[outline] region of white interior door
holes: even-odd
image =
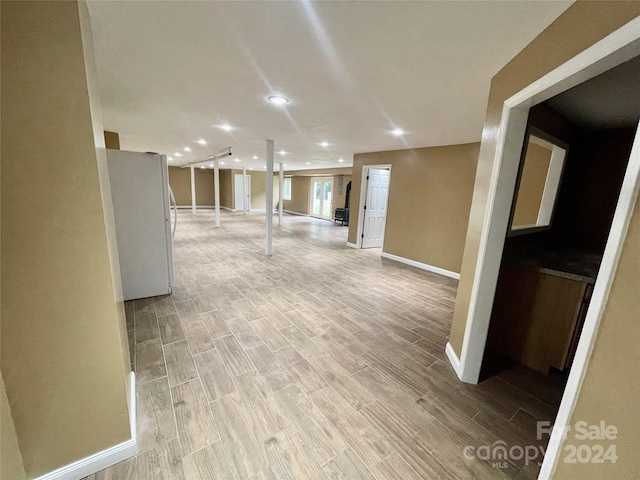
[[[367,175],[367,190],[364,211],[362,248],[382,247],[383,243],[387,211],[387,203],[389,190],[390,176],[390,170],[369,169]]]
[[[332,177],[321,178],[312,178],[311,199],[311,215],[315,217],[331,220],[332,216],[333,179]]]
[[[234,190],[235,206],[235,210],[241,211],[245,211],[251,210],[251,176],[246,174],[245,179],[245,184],[243,190],[243,174],[234,174]]]

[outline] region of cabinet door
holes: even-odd
[[[506,267],[500,274],[491,322],[489,337],[489,347],[493,350],[545,374],[549,371],[550,365],[563,370],[566,363],[585,291],[585,283],[545,274],[519,267]]]

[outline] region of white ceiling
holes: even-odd
[[[567,8],[571,1],[439,2],[283,2],[89,1],[105,129],[120,133],[121,149],[184,154],[171,163],[182,164],[200,159],[227,146],[233,146],[232,165],[263,169],[267,137],[276,141],[276,152],[284,148],[286,156],[276,155],[276,161],[285,161],[287,170],[351,165],[353,153],[475,142],[480,140],[491,77]],[[282,94],[291,100],[286,107],[276,107],[265,100],[271,94]],[[397,126],[409,132],[401,138],[395,137],[388,132]],[[224,122],[236,128],[229,133],[217,128]],[[195,143],[200,138],[207,140],[206,147]],[[326,149],[318,144],[324,141],[331,143]],[[182,151],[186,145],[192,153]]]

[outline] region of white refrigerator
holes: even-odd
[[[144,153],[107,149],[107,157],[119,258],[124,300],[129,300],[169,294],[174,284],[173,262],[167,161],[165,156],[153,153]]]

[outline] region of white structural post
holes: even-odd
[[[196,213],[196,201],[195,180],[195,173],[194,166],[190,167],[191,190],[191,194],[192,214],[195,215]]]
[[[242,181],[243,203],[243,214],[245,214],[246,215],[248,207],[248,200],[249,192],[247,192],[247,182],[246,167],[243,167]]]
[[[278,225],[282,227],[283,221],[283,201],[284,195],[283,197],[284,177],[284,165],[281,161],[279,164],[279,208]]]
[[[266,156],[266,241],[265,252],[267,256],[272,256],[272,241],[273,219],[273,178],[274,156],[274,140],[266,140],[267,147]]]
[[[220,227],[220,193],[219,170],[219,160],[215,158],[214,163],[214,202],[215,208],[215,227],[218,228]]]

